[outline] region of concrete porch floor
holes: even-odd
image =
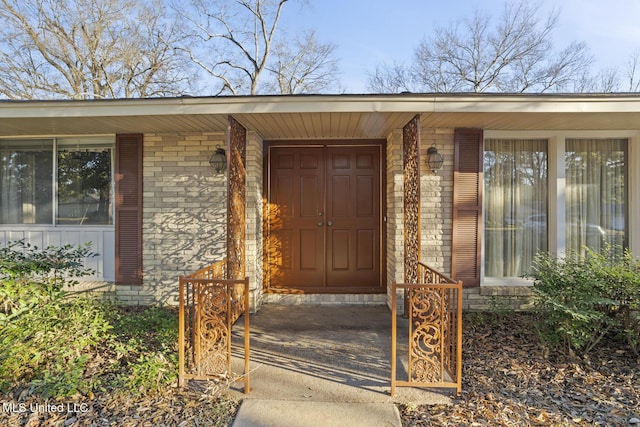
[[[256,313],[251,315],[251,376],[251,394],[242,394],[242,382],[234,383],[230,392],[243,399],[264,399],[282,401],[352,403],[368,404],[399,403],[428,404],[449,404],[456,390],[396,387],[396,396],[390,397],[391,312],[385,305],[367,306],[341,305],[278,305],[266,304]],[[242,373],[243,335],[241,317],[233,330],[233,366],[236,373]],[[399,351],[398,380],[406,379],[405,363],[407,321],[399,316],[398,321]]]

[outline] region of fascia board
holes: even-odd
[[[465,113],[619,113],[640,112],[640,97],[559,97],[555,96],[543,97],[532,97],[526,96],[521,98],[505,97],[496,97],[483,99],[469,98],[439,98],[434,101],[435,107],[435,113],[450,113],[454,112]]]
[[[334,96],[316,95],[296,97],[260,96],[256,97],[184,98],[110,100],[98,101],[34,101],[0,102],[0,118],[77,117],[110,117],[219,114],[327,113],[377,112],[384,113],[404,112],[425,113],[568,113],[598,112],[605,113],[628,112],[640,112],[640,96],[621,97],[617,96],[568,97],[554,96],[470,96],[400,95],[338,95]]]

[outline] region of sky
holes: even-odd
[[[320,42],[337,44],[336,56],[340,59],[341,79],[346,93],[365,93],[368,76],[379,64],[396,62],[405,63],[411,60],[415,47],[437,25],[445,26],[473,13],[474,7],[478,7],[493,16],[499,16],[504,6],[504,0],[307,0],[303,7],[295,2],[288,3],[280,24],[288,31],[303,29],[315,29]],[[621,67],[634,50],[640,49],[640,0],[541,0],[541,12],[544,16],[554,9],[559,12],[558,23],[553,34],[554,47],[559,49],[574,41],[585,41],[596,61],[594,67],[598,69],[612,66]]]

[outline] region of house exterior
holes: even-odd
[[[465,283],[465,308],[487,308],[495,296],[514,307],[525,305],[531,290],[524,276],[537,249],[558,253],[590,247],[597,250],[607,243],[628,247],[640,257],[640,96],[635,94],[571,95],[402,94],[394,95],[334,95],[217,97],[72,101],[0,101],[0,244],[21,238],[37,246],[89,243],[99,255],[88,262],[97,273],[81,287],[133,304],[176,303],[178,277],[227,257],[233,274],[249,276],[253,308],[265,302],[295,303],[306,302],[358,304],[389,302],[392,282],[411,282],[414,264],[420,260]],[[218,147],[226,150],[227,169],[218,174],[208,162]],[[430,147],[443,156],[443,166],[434,172],[427,163]]]

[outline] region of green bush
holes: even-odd
[[[68,298],[63,288],[77,283],[73,278],[93,272],[83,266],[85,259],[94,255],[89,248],[89,244],[77,247],[69,245],[61,247],[51,246],[42,250],[18,240],[0,248],[0,387],[4,389],[19,382],[28,384],[30,392],[37,393],[47,396],[67,396],[81,391],[83,373],[88,359],[87,351],[107,336],[110,326],[101,307],[87,298]]]
[[[552,345],[560,346],[569,352],[587,353],[597,346],[607,334],[616,333],[624,337],[634,352],[638,353],[640,327],[637,316],[640,300],[640,262],[632,257],[628,250],[622,251],[621,248],[607,247],[600,254],[588,249],[585,256],[581,257],[576,254],[569,254],[563,258],[555,258],[547,253],[541,252],[535,256],[531,276],[534,280],[535,309],[539,315],[538,328],[543,341]]]
[[[157,308],[137,309],[126,309],[65,292],[65,288],[78,284],[74,278],[93,272],[83,267],[86,257],[94,256],[88,245],[80,246],[47,247],[44,251],[20,241],[11,243],[0,249],[0,392],[21,387],[29,393],[49,397],[71,396],[77,393],[89,394],[101,390],[137,394],[156,391],[177,379],[177,315],[174,311]]]
[[[0,385],[2,389],[21,382],[27,384],[30,392],[47,396],[68,396],[76,393],[89,391],[83,377],[91,352],[97,344],[109,336],[110,325],[106,318],[105,310],[101,305],[86,298],[77,298],[52,302],[35,310],[31,310],[10,322],[0,333]]]
[[[21,240],[9,243],[4,247],[0,248],[0,311],[0,325],[5,324],[12,319],[36,307],[59,301],[66,295],[64,286],[73,286],[78,283],[74,278],[85,276],[94,273],[92,269],[84,267],[85,259],[96,256],[90,249],[90,243],[80,246],[67,245],[60,247],[50,246],[44,249],[40,249]]]

